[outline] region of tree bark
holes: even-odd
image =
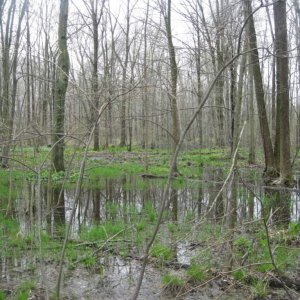
[[[143,117],[142,124],[142,148],[147,150],[148,144],[148,121],[146,117],[148,113],[148,103],[149,99],[148,94],[148,81],[147,83],[148,75],[147,54],[147,32],[149,13],[149,0],[147,2],[147,4],[144,27],[144,46],[143,67],[143,78],[144,86],[143,93],[142,114],[142,119]]]
[[[99,100],[99,96],[98,69],[98,58],[99,46],[98,27],[101,16],[98,20],[98,2],[94,0],[94,1],[91,2],[91,10],[93,34],[93,50],[92,73],[92,86],[94,107],[92,107],[92,122],[96,122],[98,116],[99,104],[100,106]],[[99,148],[99,125],[96,125],[94,133],[93,146],[93,150],[98,152]]]
[[[294,0],[293,3],[295,12],[296,20],[296,30],[299,34],[300,30],[300,6],[298,0]],[[297,106],[297,123],[296,130],[297,152],[300,148],[300,121],[299,104]],[[300,37],[298,33],[296,36],[297,56],[297,66],[298,74],[300,74]],[[298,76],[298,84],[300,87],[300,76]],[[297,91],[297,95],[299,95],[299,88]]]
[[[126,145],[126,103],[127,99],[126,90],[126,83],[127,69],[129,60],[130,42],[129,36],[130,30],[130,0],[127,0],[127,9],[126,22],[125,49],[125,56],[124,61],[122,65],[122,91],[123,95],[121,101],[121,113],[120,117],[121,125],[120,146],[123,147]]]
[[[171,25],[171,0],[168,0],[167,7],[167,11],[165,11],[164,15],[166,31],[167,38],[168,44],[169,57],[171,76],[171,90],[169,93],[170,103],[171,107],[172,123],[173,147],[174,152],[180,139],[181,130],[180,129],[180,124],[178,108],[177,103],[177,91],[178,69],[176,59],[175,48],[173,43]],[[177,171],[177,166],[174,170]]]
[[[262,76],[259,61],[259,56],[257,47],[256,30],[255,32],[254,19],[252,13],[251,0],[245,0],[245,5],[246,11],[249,16],[248,27],[248,31],[249,43],[250,49],[253,49],[251,53],[251,63],[253,70],[253,74],[255,86],[255,90],[258,113],[261,135],[263,145],[265,162],[265,173],[266,177],[276,177],[277,175],[273,150],[266,109],[265,104],[265,96]]]
[[[254,164],[255,162],[255,145],[256,147],[255,138],[255,127],[254,108],[254,91],[253,80],[254,82],[253,75],[253,70],[251,65],[249,68],[249,85],[248,89],[249,99],[248,97],[249,109],[248,114],[250,130],[250,135],[249,137],[250,139],[248,163],[250,164]]]
[[[277,91],[276,95],[277,99],[277,115],[279,127],[279,132],[280,166],[280,182],[287,185],[291,185],[293,181],[292,177],[290,155],[290,143],[289,110],[289,84],[288,80],[289,72],[288,63],[289,65],[288,56],[287,28],[286,7],[286,0],[279,0],[274,3],[274,19],[275,31],[276,77]]]
[[[68,11],[68,0],[60,0],[60,8],[58,30],[58,49],[59,53],[57,61],[56,80],[55,79],[54,95],[53,130],[52,141],[53,145],[52,156],[52,163],[54,171],[64,171],[64,131],[65,109],[65,100],[68,84],[68,78],[70,66],[68,50],[67,45],[67,33]]]
[[[0,107],[1,109],[0,114],[2,123],[4,126],[3,131],[1,135],[4,140],[4,145],[2,149],[1,167],[4,168],[8,167],[8,159],[13,135],[13,131],[15,112],[15,107],[18,81],[17,78],[17,67],[21,34],[21,25],[25,14],[26,8],[28,4],[28,0],[24,0],[21,10],[19,18],[15,37],[13,50],[11,49],[13,36],[14,15],[16,10],[16,1],[12,0],[8,10],[5,31],[2,17],[5,3],[0,3],[1,17],[0,26],[1,31],[2,53],[2,88],[0,102]],[[10,55],[11,50],[13,54],[11,59]]]
[[[232,156],[236,148],[238,141],[240,126],[241,111],[243,95],[244,80],[244,76],[246,67],[246,60],[247,56],[243,55],[241,59],[239,71],[239,75],[237,91],[237,95],[235,103],[235,109],[233,112],[234,116],[233,123],[233,130],[232,137],[233,139],[231,151]],[[245,42],[244,50],[246,50],[246,44]]]

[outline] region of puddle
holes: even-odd
[[[103,264],[107,266],[99,273],[79,267],[73,270],[64,270],[64,283],[61,290],[61,299],[101,299],[105,300],[122,299],[131,299],[134,292],[141,265],[140,262],[123,260],[117,257],[111,257],[102,260]],[[55,289],[58,272],[58,266],[50,264],[45,264],[41,270],[40,263],[36,262],[34,270],[29,270],[24,266],[7,267],[4,261],[1,262],[1,281],[0,286],[1,290],[9,291],[13,292],[18,283],[33,278],[43,278],[44,282],[35,282],[39,288],[32,290],[32,295],[38,297],[30,299],[46,299],[46,294],[49,298]],[[146,270],[143,282],[138,299],[144,300],[153,299],[172,299],[176,298],[176,294],[170,294],[163,290],[161,283],[162,273],[158,268],[148,266]],[[201,288],[201,291],[194,291],[177,298],[180,299],[210,299],[221,296],[232,298],[227,299],[240,299],[240,289],[233,288],[224,291],[224,281],[216,280]],[[164,273],[168,271],[168,269],[164,269]],[[230,288],[226,282],[227,288]]]
[[[147,180],[139,177],[128,176],[120,179],[104,178],[90,188],[84,187],[79,202],[72,227],[71,239],[77,240],[81,230],[103,222],[121,220],[126,224],[131,224],[132,220],[137,217],[143,220],[145,211],[150,215],[152,209],[156,213],[161,203],[164,181],[155,179]],[[214,199],[222,185],[224,178],[223,172],[207,170],[203,172],[203,178],[197,181],[193,180],[170,191],[170,199],[166,217],[162,229],[168,239],[172,239],[168,225],[188,224],[191,228],[186,240],[179,240],[172,243],[176,251],[175,256],[179,264],[190,264],[192,258],[198,255],[202,246],[197,243],[197,223],[202,222],[204,217],[213,224],[226,214],[228,203],[225,191],[223,196],[214,203]],[[141,266],[140,261],[123,259],[116,255],[110,254],[103,257],[98,258],[96,265],[91,270],[77,265],[74,269],[65,269],[62,290],[62,299],[130,299],[133,294]],[[53,237],[61,237],[59,229],[69,221],[74,201],[74,190],[69,188],[42,186],[39,194],[35,183],[25,182],[21,190],[17,191],[15,197],[12,201],[12,208],[15,208],[13,216],[18,221],[20,226],[18,234],[23,237],[33,235],[36,231],[38,224],[38,211],[40,215],[42,231]],[[42,265],[28,246],[28,251],[21,257],[8,259],[5,255],[1,255],[0,289],[6,291],[14,291],[19,284],[27,280],[33,280],[36,285],[36,298],[30,299],[49,299],[55,289],[58,273],[58,266],[51,261],[44,260]],[[223,278],[217,278],[199,289],[193,290],[192,285],[181,299],[240,299],[245,297],[242,287],[233,286],[231,281]],[[148,264],[140,293],[139,299],[174,299],[174,294],[170,295],[162,288],[162,276],[168,272],[173,272],[174,269],[166,267],[161,268]],[[240,183],[237,190],[237,220],[238,224],[261,217],[261,208],[260,201]],[[298,221],[300,203],[299,190],[289,191],[289,201],[292,201],[288,215],[291,220]],[[258,197],[263,198],[266,192],[257,182],[248,180]],[[184,276],[184,270],[176,270],[176,274]],[[41,195],[41,199],[37,199],[37,195]],[[151,209],[147,208],[151,203]]]

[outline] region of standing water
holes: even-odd
[[[299,221],[299,193],[297,189],[285,192],[263,187],[261,182],[248,178],[246,182],[239,180],[234,192],[231,186],[226,186],[220,196],[216,197],[223,184],[225,175],[222,169],[207,169],[203,171],[202,180],[174,181],[169,193],[169,198],[159,233],[150,253],[150,257],[140,294],[140,299],[172,299],[177,295],[184,299],[240,299],[244,286],[234,284],[230,273],[221,275],[221,271],[228,270],[228,253],[231,234],[228,230],[228,223],[232,215],[229,210],[231,201],[235,201],[236,211],[233,215],[235,226],[235,240],[231,241],[234,247],[236,263],[242,263],[238,247],[244,247],[243,255],[258,243],[256,237],[250,235],[258,229],[253,224],[259,223],[262,217],[262,202],[268,215],[268,223],[276,222],[276,213],[278,201],[285,201],[287,209],[279,216],[294,222]],[[64,262],[62,292],[62,299],[131,299],[140,271],[143,254],[154,229],[160,207],[165,179],[149,179],[138,176],[125,176],[120,178],[102,178],[96,181],[85,180],[72,226]],[[50,299],[54,294],[57,282],[60,253],[65,233],[65,225],[69,222],[74,201],[75,191],[73,185],[64,186],[44,183],[40,187],[34,182],[26,181],[20,184],[10,181],[10,190],[14,191],[9,197],[6,216],[1,223],[1,270],[0,289],[5,299]],[[194,266],[200,266],[198,272],[192,272]],[[241,234],[245,240],[242,244]]]

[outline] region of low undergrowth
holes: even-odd
[[[156,241],[151,250],[149,263],[158,268],[162,273],[162,285],[165,290],[176,294],[194,289],[216,279],[226,277],[233,283],[248,287],[254,297],[263,299],[270,291],[268,280],[278,275],[270,256],[266,234],[263,228],[256,224],[245,229],[242,225],[235,233],[231,244],[228,239],[231,234],[221,223],[211,223],[205,222],[188,226],[184,223],[172,222],[167,215],[164,221]],[[116,214],[114,218],[105,220],[91,226],[81,226],[77,236],[71,239],[67,246],[66,257],[66,263],[69,269],[73,269],[82,266],[92,271],[103,273],[106,267],[102,262],[103,256],[118,256],[127,259],[139,261],[143,254],[146,246],[146,242],[151,236],[157,216],[153,206],[147,204],[140,212],[128,207],[125,211],[130,215],[130,222],[126,222]],[[21,260],[27,257],[26,273],[30,269],[34,273],[36,260],[41,258],[54,264],[59,262],[61,247],[63,228],[52,234],[46,231],[42,231],[42,240],[38,240],[38,232],[33,230],[31,235],[22,235],[18,221],[1,215],[0,240],[3,258],[7,260]],[[281,273],[292,277],[296,272],[296,263],[299,259],[300,252],[298,246],[300,244],[299,227],[296,223],[291,223],[288,230],[270,228],[270,243],[276,266]],[[18,290],[20,300],[28,294],[28,289],[23,287]],[[42,251],[40,253],[40,242]]]
[[[271,278],[280,278],[282,274],[292,280],[297,272],[297,262],[299,261],[300,227],[298,222],[292,221],[284,229],[268,222],[268,231],[266,232],[260,215],[254,215],[253,200],[240,186],[237,194],[240,211],[233,230],[228,228],[228,221],[225,213],[226,197],[220,202],[223,206],[221,212],[209,209],[228,171],[230,164],[227,151],[216,149],[203,149],[183,152],[178,161],[180,174],[172,183],[170,198],[164,213],[160,230],[150,251],[149,263],[161,273],[161,283],[164,290],[177,294],[191,291],[217,280],[225,278],[223,284],[246,288],[255,298],[262,299],[270,293]],[[156,225],[165,180],[168,170],[170,153],[165,151],[150,150],[147,158],[148,166],[144,162],[144,154],[139,148],[130,154],[116,147],[102,152],[90,152],[87,163],[77,215],[66,250],[65,265],[70,270],[83,267],[104,277],[107,266],[102,258],[111,257],[119,257],[125,261],[132,260],[140,262]],[[7,264],[16,265],[29,274],[34,274],[38,263],[42,261],[53,264],[59,264],[62,242],[64,237],[76,181],[78,177],[78,166],[82,152],[78,151],[72,161],[72,165],[64,172],[53,173],[49,169],[49,161],[38,171],[42,182],[39,192],[36,183],[37,174],[22,167],[14,160],[10,170],[0,171],[0,238],[1,258],[6,260]],[[34,155],[29,149],[13,152],[14,157],[33,168],[47,158],[48,148],[41,148],[39,153]],[[13,291],[17,299],[27,299],[31,289],[35,289],[35,280],[31,280]],[[246,168],[248,180],[257,181],[259,170]],[[71,161],[72,151],[68,149],[65,161]],[[12,298],[0,290],[0,299]],[[245,159],[240,159],[239,167],[246,166]],[[55,213],[60,207],[63,211],[61,215]],[[61,193],[64,197],[64,202],[60,202]],[[242,152],[241,157],[246,157],[247,153]],[[267,204],[267,199],[263,199],[263,204]]]
[[[126,147],[112,147],[98,152],[93,151],[89,151],[86,167],[86,176],[93,178],[101,177],[117,177],[126,174],[146,174],[158,176],[165,176],[168,174],[171,152],[157,149],[147,151],[147,156],[145,150],[135,147],[133,148],[132,152],[128,152]],[[82,158],[84,149],[67,147],[65,151],[65,160],[66,172],[53,173],[51,170],[51,148],[45,147],[40,147],[37,153],[33,148],[27,147],[15,148],[11,153],[12,158],[10,165],[10,170],[20,170],[27,173],[27,179],[33,179],[37,177],[37,173],[32,172],[30,169],[40,173],[42,180],[48,180],[50,176],[53,181],[76,181],[78,174],[79,164]],[[179,173],[184,177],[198,178],[202,173],[202,167],[208,167],[221,168],[225,169],[229,167],[231,163],[228,149],[194,149],[196,150],[183,151],[178,160]],[[247,151],[242,149],[240,159],[237,164],[241,167],[247,166]]]

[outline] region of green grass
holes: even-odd
[[[126,147],[116,147],[110,146],[109,148],[95,153],[94,156],[98,159],[88,159],[86,165],[86,176],[92,179],[97,179],[100,177],[107,177],[116,178],[126,174],[140,174],[145,172],[143,158],[144,158],[143,149],[134,146],[129,157],[128,152]],[[184,151],[180,153],[178,160],[179,171],[184,176],[199,177],[202,173],[203,166],[220,167],[227,167],[231,164],[231,160],[228,154],[229,150],[219,149],[193,149],[195,150]],[[38,153],[34,154],[33,148],[27,147],[23,148],[16,148],[12,153],[13,157],[23,162],[24,164],[34,168],[40,166],[42,162],[46,159],[45,164],[42,170],[42,176],[45,180],[48,178],[49,166],[51,162],[50,148],[44,147],[40,147]],[[148,149],[148,168],[147,173],[160,176],[166,176],[169,171],[169,166],[172,153],[168,150],[154,150]],[[76,180],[78,176],[79,163],[82,158],[83,149],[79,150],[68,146],[65,149],[66,166],[70,168],[67,172],[70,173],[68,180]],[[63,174],[53,174],[53,180],[61,180],[64,178]],[[24,168],[18,162],[12,161],[11,163],[14,168]],[[105,153],[116,157],[117,159],[113,160],[105,158]],[[243,157],[247,157],[247,152],[244,148],[240,150]],[[245,160],[239,160],[238,162],[241,166],[245,166]],[[28,177],[37,177],[27,170]],[[92,157],[94,152],[89,149],[89,157]],[[67,165],[72,160],[72,166]],[[104,155],[98,156],[100,152]],[[72,158],[75,153],[75,159]]]
[[[237,252],[239,256],[242,256],[246,253],[252,250],[252,244],[250,240],[246,237],[242,235],[241,235],[234,241],[234,245]]]
[[[120,167],[112,165],[111,166],[107,166],[88,169],[87,172],[87,176],[91,179],[97,179],[102,177],[111,178],[117,178],[121,176],[122,174]]]
[[[257,280],[259,281],[255,282],[251,288],[252,294],[253,294],[255,299],[264,299],[267,295],[267,283],[262,280]]]
[[[89,255],[91,256],[88,256],[81,260],[81,261],[86,268],[89,269],[93,268],[97,263],[97,260],[95,256]]]
[[[136,224],[136,227],[137,231],[142,231],[146,228],[147,224],[146,220],[142,220]]]
[[[145,212],[147,216],[147,218],[150,222],[154,222],[156,220],[157,214],[152,203],[150,202],[146,202],[145,207]]]
[[[150,252],[151,256],[153,257],[167,261],[172,259],[174,255],[173,256],[173,251],[171,248],[159,243],[158,243],[154,245],[153,246]]]
[[[28,281],[24,281],[19,287],[18,285],[17,291],[17,295],[16,295],[18,300],[27,300],[29,297],[30,291],[35,288],[36,288],[36,284],[34,282],[27,280]]]
[[[133,248],[138,254],[143,252],[157,220],[157,209],[160,203],[158,198],[155,203],[151,200],[152,194],[150,193],[136,206],[129,201],[123,204],[118,195],[111,194],[101,209],[106,212],[106,219],[99,224],[81,229],[77,241],[70,241],[67,246],[66,259],[70,268],[74,268],[80,264],[90,269],[94,268],[97,264],[97,260],[93,253],[105,244],[105,255],[119,255],[126,258]],[[193,209],[187,208],[180,214],[179,222],[172,222],[172,210],[166,210],[163,216],[163,225],[157,237],[158,242],[153,245],[150,254],[157,262],[171,261],[174,257],[174,248],[168,245],[174,240],[197,244],[195,258],[183,278],[169,273],[163,276],[163,286],[172,289],[179,289],[192,282],[200,282],[208,278],[210,268],[221,269],[224,264],[223,247],[228,239],[229,235],[225,225],[208,221],[195,225],[196,210],[193,205]],[[103,159],[95,160],[88,159],[84,179],[83,186],[88,189],[110,188],[119,185],[122,192],[140,192],[153,187],[160,189],[164,186],[166,179],[149,181],[145,180],[140,175],[145,172],[141,149],[135,148],[133,155],[127,156],[127,148],[111,147],[105,151],[114,156],[111,161]],[[252,286],[253,294],[260,296],[265,295],[266,291],[265,283],[260,279],[273,269],[270,258],[266,235],[261,225],[257,221],[255,230],[245,233],[237,227],[234,242],[234,258],[238,268],[246,252],[244,265],[259,264],[251,269],[243,269],[233,272],[233,279]],[[217,149],[198,149],[181,153],[178,162],[179,170],[182,175],[172,182],[172,187],[176,189],[191,188],[192,192],[198,193],[199,183],[195,181],[186,182],[185,176],[197,177],[202,174],[205,167],[213,167],[222,168],[225,177],[231,163],[227,150]],[[20,225],[16,219],[7,218],[0,214],[0,247],[6,257],[20,257],[38,253],[37,227],[29,236],[24,237],[19,234]],[[299,239],[300,227],[299,223],[291,223],[289,229],[281,234],[271,236],[271,247],[278,268],[283,271],[295,269],[295,261],[300,252],[290,244]],[[6,208],[8,197],[15,198],[18,185],[22,185],[24,177],[34,181],[37,177],[28,171],[13,171],[1,170],[0,175],[0,193],[1,207]],[[81,157],[82,150],[76,156],[74,163],[66,173],[49,173],[50,157],[49,157],[42,172],[42,177],[45,181],[51,178],[52,182],[61,182],[67,173],[67,186],[73,188],[78,176],[78,168]],[[146,173],[167,176],[169,169],[170,151],[149,150],[149,167]],[[43,232],[42,237],[42,254],[54,262],[58,262],[62,241]],[[41,148],[37,156],[33,157],[32,149],[25,147],[22,151],[16,150],[13,154],[30,166],[42,161],[49,152],[49,148]],[[245,171],[245,178],[249,175],[251,179],[257,179],[260,171],[250,169]],[[69,161],[75,150],[67,147],[65,160]],[[24,285],[20,290],[20,297],[25,299],[28,288]],[[56,234],[61,238],[65,233],[63,225]],[[266,197],[262,201],[269,206],[273,199]],[[238,161],[239,167],[247,164],[244,159]],[[247,152],[241,148],[241,155],[247,158]],[[12,166],[22,169],[15,161]],[[209,181],[204,188],[211,188]],[[11,181],[13,188],[8,188]]]
[[[163,276],[162,281],[163,287],[173,292],[176,292],[182,289],[185,285],[185,280],[179,276],[168,273]]]
[[[125,228],[125,225],[120,221],[119,221],[115,223],[108,221],[103,224],[104,225],[92,226],[94,227],[83,229],[80,235],[80,239],[87,241],[102,241],[119,234],[122,234]]]
[[[0,300],[5,300],[6,298],[6,293],[5,292],[0,290]]]
[[[187,274],[189,278],[192,282],[200,282],[204,280],[205,278],[205,273],[201,266],[196,264],[191,264],[191,265],[187,271]]]
[[[247,275],[245,270],[244,269],[240,269],[236,271],[235,271],[232,273],[233,277],[235,280],[243,282],[245,279]]]

